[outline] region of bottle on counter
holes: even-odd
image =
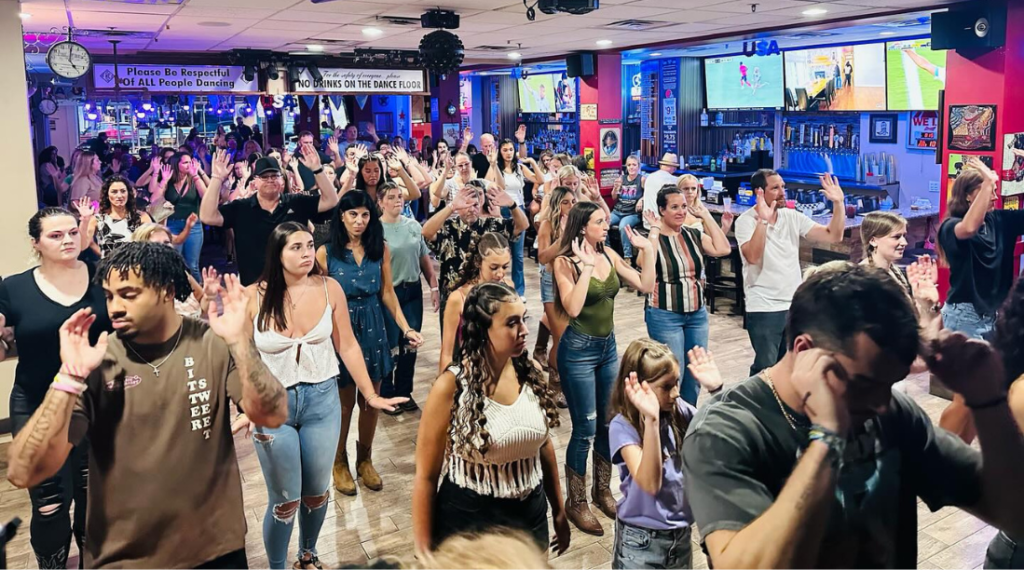
[[[700,127],[709,127],[709,119],[708,114],[706,109],[702,109],[700,117]]]
[[[724,121],[724,115],[722,111],[718,111],[716,114],[715,118],[715,122],[716,126],[720,126],[723,125]]]

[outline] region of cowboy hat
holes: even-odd
[[[672,153],[665,153],[661,159],[658,164],[663,165],[673,166],[679,169],[680,165],[677,154]]]

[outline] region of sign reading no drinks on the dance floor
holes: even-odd
[[[258,92],[258,84],[256,80],[249,82],[243,78],[243,66],[215,66],[126,64],[118,66],[118,75],[121,89],[144,90],[152,92]],[[96,64],[93,69],[95,89],[115,89],[115,73],[113,64]]]
[[[303,92],[324,93],[333,92],[351,94],[356,93],[379,94],[424,94],[429,92],[425,70],[362,69],[320,68],[322,79],[317,81],[304,69],[294,87],[292,92]]]

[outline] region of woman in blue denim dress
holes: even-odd
[[[343,194],[337,209],[338,217],[332,224],[331,242],[317,250],[317,262],[328,275],[338,281],[345,293],[353,332],[361,348],[368,373],[377,392],[383,379],[394,372],[395,362],[383,312],[385,306],[392,315],[410,346],[417,347],[423,342],[420,334],[410,327],[402,312],[392,283],[390,254],[385,243],[376,203],[367,193],[356,190]],[[339,389],[342,407],[341,432],[334,464],[334,481],[337,491],[347,495],[354,495],[357,487],[349,469],[346,445],[350,423],[357,398],[356,389],[349,371],[343,367],[339,377]],[[358,428],[356,471],[367,488],[378,492],[382,487],[382,482],[371,462],[372,443],[379,413],[368,406],[359,393],[360,413]]]
[[[1024,211],[996,209],[998,197],[996,186],[999,176],[974,156],[954,182],[946,218],[938,228],[939,251],[950,267],[948,297],[942,310],[943,328],[963,333],[972,338],[987,338],[994,325],[998,308],[1007,297],[1014,279],[1014,251],[1017,240],[1024,232]],[[959,395],[955,395],[953,401],[942,414],[939,425],[959,436],[969,444],[976,436],[976,429],[970,412]]]

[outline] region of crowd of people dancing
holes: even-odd
[[[997,528],[986,563],[999,568],[1024,565],[1017,539],[1024,537],[1024,437],[1024,287],[1014,286],[1013,249],[1024,230],[1024,212],[995,210],[997,174],[973,159],[953,185],[949,213],[938,229],[939,254],[951,273],[948,298],[940,304],[936,259],[905,260],[907,221],[891,212],[870,213],[861,226],[863,262],[833,262],[801,271],[800,238],[837,243],[844,233],[844,190],[832,175],[819,180],[834,215],[826,226],[785,206],[785,180],[772,169],[753,174],[756,204],[739,215],[712,216],[692,175],[676,176],[680,160],[668,152],[649,176],[630,155],[607,200],[583,157],[527,152],[523,126],[509,140],[465,131],[458,142],[362,139],[355,124],[324,138],[298,132],[296,152],[268,147],[241,121],[209,143],[191,134],[182,146],[133,155],[98,139],[64,163],[52,146],[38,157],[39,209],[27,223],[38,265],[0,282],[0,358],[19,358],[10,407],[15,438],[9,449],[8,479],[32,498],[31,544],[40,568],[66,568],[74,538],[84,567],[247,568],[246,528],[235,436],[242,433],[256,450],[268,498],[261,534],[269,566],[319,567],[318,542],[332,496],[387,490],[373,451],[379,414],[418,414],[414,481],[410,501],[415,564],[498,564],[532,567],[568,550],[574,532],[614,536],[614,568],[690,568],[694,524],[712,567],[914,567],[917,562],[917,497],[931,509],[958,506]],[[747,379],[723,379],[712,352],[704,290],[708,259],[728,256],[735,246],[740,252],[749,340],[754,356]],[[956,394],[938,426],[894,384],[927,369]],[[644,296],[647,337],[622,346],[616,341],[616,298],[624,288]],[[425,313],[432,309],[440,322],[439,374],[416,375]],[[533,350],[528,349],[527,298],[539,298],[544,308]],[[209,235],[224,246],[229,264],[202,266]],[[562,466],[552,430],[566,420],[572,425]],[[528,257],[539,265],[540,292],[527,289]],[[347,447],[353,415],[358,415],[354,462]],[[413,387],[430,385],[426,402],[413,401]],[[612,495],[613,474],[619,475],[621,498]],[[615,522],[606,530],[593,509]]]

